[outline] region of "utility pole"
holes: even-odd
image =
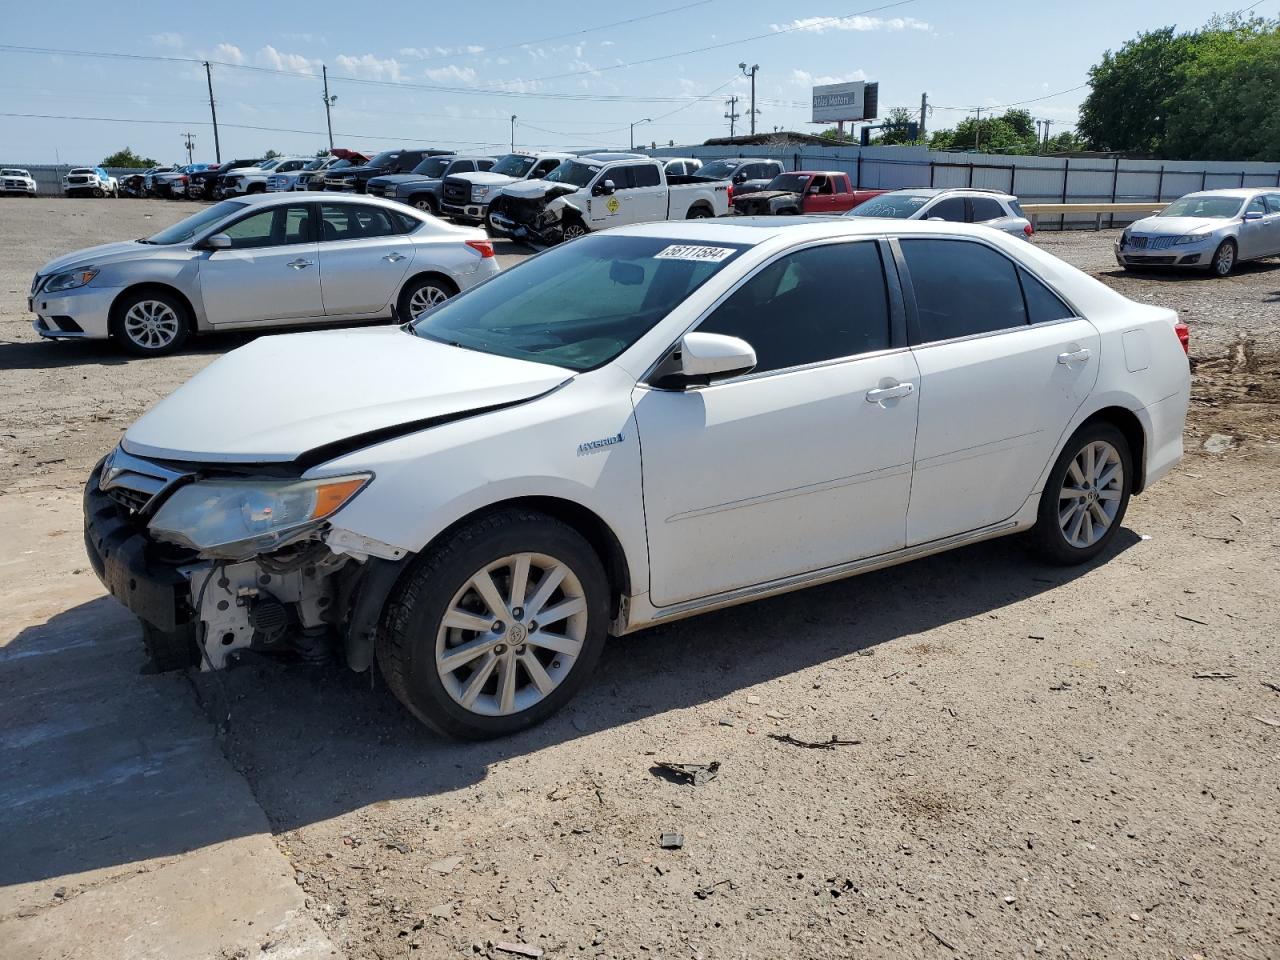
[[[1044,123],[1044,134],[1043,141],[1046,148],[1047,149],[1049,142],[1049,130],[1053,121],[1045,118]]]
[[[927,140],[926,131],[926,117],[928,109],[928,92],[922,94],[918,130],[918,138],[922,141]]]
[[[634,128],[637,124],[651,122],[651,118],[644,118],[630,124],[631,131],[630,136],[630,148],[633,153],[635,148],[634,139]]]
[[[188,164],[193,164],[194,133],[188,132],[181,135],[184,137],[184,143],[188,156]]]
[[[756,132],[756,118],[757,114],[756,105],[756,75],[759,69],[759,64],[752,65],[748,71],[746,62],[741,62],[739,65],[743,75],[750,77],[751,83],[750,116],[750,132],[753,136]]]
[[[216,114],[216,109],[212,86],[211,73],[211,66],[209,62],[205,60],[204,65],[206,71],[208,88],[214,138],[215,142],[215,159],[217,163],[221,164],[220,146]]]
[[[511,125],[511,152],[515,152],[514,140],[516,120],[517,120],[517,115],[511,115],[510,119]]]
[[[736,122],[740,115],[737,110],[738,97],[734,95],[724,102],[728,110],[723,116],[730,121],[730,139],[735,135],[735,128]]]
[[[322,64],[323,88],[323,99],[325,104],[329,149],[333,151],[333,139],[331,117],[331,106],[336,103],[337,95],[330,96],[327,81],[327,65]]]
[[[975,132],[974,151],[978,153],[980,142],[980,131],[981,109],[980,107],[974,109],[976,113]]]

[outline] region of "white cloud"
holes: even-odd
[[[819,17],[798,18],[785,24],[771,24],[771,29],[776,32],[785,30],[818,33],[823,33],[831,30],[864,32],[875,31],[896,31],[909,30],[928,31],[932,29],[927,22],[911,17],[884,18],[859,15],[841,18]]]
[[[173,32],[162,32],[164,33],[153,34],[148,37],[151,43],[156,46],[171,49],[181,49],[184,45],[184,40],[181,34]]]
[[[215,59],[234,64],[244,64],[246,59],[243,53],[237,46],[223,42],[218,44],[215,48],[214,55]]]
[[[799,69],[792,69],[790,77],[791,82],[797,86],[807,87],[866,80],[867,76],[865,72],[860,70],[841,75],[815,75],[807,71]]]
[[[318,75],[321,61],[308,58],[303,55],[279,51],[273,45],[266,45],[257,53],[256,58],[259,65],[282,71],[307,75]]]
[[[460,67],[452,64],[447,66],[438,68],[428,68],[423,71],[425,77],[433,82],[444,83],[460,83],[472,86],[476,81],[477,77],[476,71],[469,67]]]
[[[337,65],[344,71],[362,79],[387,80],[398,82],[404,78],[399,62],[393,58],[382,59],[372,54],[352,55],[340,54],[336,59]]]

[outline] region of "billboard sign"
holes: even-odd
[[[812,87],[812,123],[824,123],[871,119],[877,117],[878,101],[878,82],[856,81]]]

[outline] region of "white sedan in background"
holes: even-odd
[[[398,316],[407,321],[499,271],[493,248],[481,229],[451,225],[396,203],[360,196],[310,200],[290,194],[265,194],[218,203],[150,237],[89,248],[51,260],[34,276],[28,301],[37,334],[50,339],[113,339],[131,353],[148,356],[175,351],[191,333],[318,323],[342,323]]]
[[[1131,495],[1145,491],[1178,462],[1190,388],[1184,328],[1172,310],[1135,303],[1042,250],[995,230],[961,224],[872,219],[749,218],[648,223],[608,230],[559,245],[395,330],[326,332],[260,339],[218,360],[143,416],[88,481],[85,534],[94,568],[114,595],[143,618],[145,640],[159,664],[224,666],[246,649],[291,649],[311,657],[337,647],[356,671],[378,662],[392,690],[417,717],[456,737],[507,735],[547,717],[583,686],[610,633],[620,634],[1024,530],[1049,561],[1072,565],[1094,559],[1114,541]],[[690,648],[685,654],[690,669],[707,653]]]
[[[1170,266],[1209,269],[1214,276],[1225,277],[1242,261],[1280,255],[1280,188],[1261,189],[1223,189],[1188,194],[1170,204],[1157,214],[1134,223],[1124,230],[1115,247],[1116,262],[1125,269],[1160,266]]]

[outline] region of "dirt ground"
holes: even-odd
[[[249,782],[322,930],[351,958],[495,956],[523,956],[637,958],[893,957],[1280,958],[1280,655],[1280,557],[1280,260],[1246,266],[1225,282],[1198,275],[1123,275],[1109,253],[1114,232],[1037,235],[1036,242],[1135,299],[1174,307],[1190,322],[1195,379],[1184,464],[1133,504],[1114,550],[1093,566],[1065,571],[1032,563],[1016,540],[999,540],[867,576],[655,629],[611,643],[597,677],[567,710],[540,728],[496,744],[462,745],[439,740],[411,721],[376,676],[265,663],[195,680],[194,689],[231,761]],[[185,214],[184,203],[38,200],[0,203],[0,495],[33,497],[73,488],[140,412],[246,336],[209,338],[178,357],[139,362],[99,345],[37,343],[24,310],[32,271],[56,252],[152,231]],[[657,761],[720,762],[716,778],[695,787],[658,776]],[[848,740],[825,750],[795,744],[800,741]],[[679,849],[661,849],[664,833],[680,833]],[[84,563],[69,550],[66,576]]]

